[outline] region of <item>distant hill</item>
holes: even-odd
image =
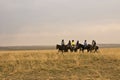
[[[55,49],[55,46],[7,46],[5,47],[0,47],[0,50],[45,50],[48,49],[46,50]]]
[[[0,50],[48,50],[55,49],[55,45],[53,46],[10,46],[0,47]],[[120,44],[99,44],[97,45],[101,48],[116,48],[120,47]]]
[[[104,48],[116,48],[120,47],[120,44],[98,44],[99,47]]]

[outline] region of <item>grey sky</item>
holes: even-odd
[[[65,39],[66,41],[74,39],[76,40],[80,40],[81,43],[83,43],[83,40],[87,39],[89,43],[94,39],[99,43],[119,43],[120,45],[120,35],[119,37],[120,31],[120,0],[0,0],[0,46],[17,45],[54,45],[58,43],[60,43],[61,39]]]

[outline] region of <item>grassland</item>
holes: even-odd
[[[71,53],[57,54],[57,51],[55,50],[30,50],[12,51],[0,51],[0,80],[120,80],[120,48],[102,48],[99,53],[86,53],[88,52],[82,53],[78,53],[80,52],[75,53]]]

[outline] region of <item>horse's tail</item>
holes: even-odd
[[[99,53],[98,52],[99,48],[98,46],[95,46],[94,50],[95,48],[95,52]]]

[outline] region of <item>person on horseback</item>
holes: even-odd
[[[94,40],[92,40],[92,46],[95,47],[96,45],[96,41]]]
[[[65,51],[65,45],[64,38],[61,42],[61,50],[64,51]]]
[[[71,42],[70,39],[67,45],[70,47],[71,46]]]
[[[85,40],[84,42],[84,46],[86,49],[87,45],[87,40]]]
[[[76,44],[76,47],[78,47],[79,43],[79,39]]]
[[[75,43],[73,39],[71,45],[73,47],[75,47]]]
[[[64,40],[64,38],[61,42],[61,46],[64,46],[65,45]]]

